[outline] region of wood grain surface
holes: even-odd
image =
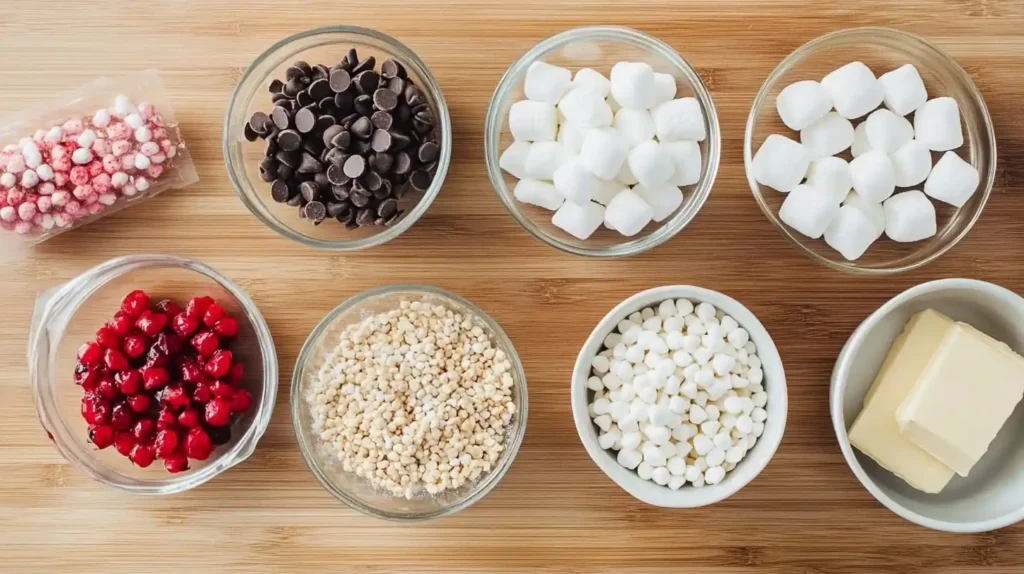
[[[836,445],[828,413],[829,376],[835,356],[856,324],[888,298],[915,284],[940,277],[978,277],[1024,293],[1023,167],[1024,2],[1007,0],[804,2],[795,0],[469,1],[104,1],[5,1],[0,19],[0,115],[40,103],[103,74],[114,75],[151,67],[161,69],[202,181],[51,241],[1,270],[5,312],[0,331],[0,564],[1,572],[172,572],[188,568],[206,572],[669,572],[708,573],[877,572],[881,573],[1024,572],[1024,525],[972,536],[933,532],[906,522],[881,506],[855,481]],[[919,271],[891,278],[853,278],[817,265],[793,251],[758,211],[743,176],[742,135],[751,99],[776,62],[807,40],[838,28],[875,24],[900,28],[929,37],[973,74],[995,120],[1000,156],[996,189],[978,226],[954,251]],[[36,293],[115,255],[160,251],[200,258],[241,284],[255,298],[274,334],[282,369],[277,411],[253,458],[198,489],[172,497],[136,497],[99,486],[67,464],[49,444],[34,415],[24,356],[31,306]],[[480,503],[453,517],[409,527],[375,520],[352,511],[322,490],[301,459],[288,416],[288,386],[297,351],[316,322],[340,301],[371,286],[418,281],[459,292],[500,321],[525,361],[530,393],[529,427],[517,460],[503,482]],[[622,24],[654,34],[678,49],[701,73],[720,112],[725,157],[711,198],[691,226],[670,242],[637,258],[598,262],[563,254],[533,239],[505,212],[487,181],[481,150],[484,117],[493,88],[508,65],[534,43],[565,28],[589,24]],[[399,38],[423,57],[440,81],[449,103],[455,132],[454,162],[443,191],[426,216],[400,239],[372,250],[343,256],[304,248],[265,229],[241,204],[225,176],[221,151],[222,120],[229,93],[246,65],[269,44],[293,32],[335,22],[375,27]],[[732,499],[700,510],[666,510],[644,506],[619,489],[590,461],[576,436],[569,407],[569,375],[579,347],[598,320],[621,299],[639,290],[670,283],[689,283],[726,292],[746,304],[770,330],[785,362],[790,392],[789,424],[780,449],[764,473]]]

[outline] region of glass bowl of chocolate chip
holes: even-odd
[[[452,139],[448,109],[437,82],[421,58],[394,38],[373,30],[351,26],[332,26],[301,32],[281,40],[260,54],[243,74],[233,92],[226,113],[223,137],[223,152],[229,178],[245,206],[273,231],[306,245],[331,250],[355,250],[380,245],[402,234],[424,214],[441,188],[450,163]]]

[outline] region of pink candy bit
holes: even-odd
[[[10,158],[10,154],[0,154],[0,171],[1,171],[5,170],[8,162]]]
[[[57,226],[62,228],[67,227],[73,222],[73,216],[67,213],[63,212],[59,212],[54,215],[54,220]]]
[[[55,191],[55,185],[51,182],[44,182],[38,186],[37,190],[40,195],[48,196],[53,194]]]
[[[98,202],[99,194],[93,193],[85,197],[82,201],[86,206],[91,205]]]
[[[33,138],[34,141],[39,142],[43,141],[47,133],[47,131],[42,129],[39,129],[34,133]]]
[[[104,173],[104,168],[102,162],[99,160],[94,160],[86,166],[90,177],[94,178]]]
[[[93,188],[99,193],[108,193],[112,188],[111,176],[106,173],[101,173],[93,178],[91,184]]]
[[[58,207],[62,207],[66,205],[70,199],[71,194],[66,191],[60,190],[62,191],[56,191],[52,194],[51,199],[53,205]]]
[[[56,187],[63,187],[67,184],[69,180],[69,174],[65,171],[57,171],[54,175],[53,182]]]
[[[83,121],[79,118],[74,118],[66,121],[62,124],[62,129],[64,130],[65,134],[76,135],[80,134],[83,131],[84,127]]]
[[[107,127],[106,131],[108,139],[121,141],[133,136],[134,129],[122,122],[118,122],[116,123],[111,123],[111,125]]]
[[[154,115],[154,108],[153,103],[146,101],[140,103],[137,107],[139,115],[145,120],[150,120]]]
[[[50,230],[54,227],[55,223],[55,217],[48,213],[43,215],[39,224],[42,229],[46,231]]]
[[[6,170],[10,173],[17,175],[24,171],[27,166],[24,157],[19,153],[15,153],[9,158]]]
[[[155,128],[152,133],[154,141],[159,140],[169,140],[169,135],[166,128]]]
[[[93,215],[98,214],[102,212],[107,208],[104,204],[97,202],[88,205],[87,210],[88,214]]]
[[[127,171],[133,171],[136,165],[135,154],[129,153],[121,156],[121,166],[122,170]]]
[[[146,171],[150,178],[154,179],[158,179],[162,175],[164,171],[164,166],[157,164],[152,164]]]
[[[3,230],[13,231],[15,226],[14,222],[11,222],[0,220],[0,228],[5,229]]]
[[[39,211],[43,213],[47,213],[51,210],[52,206],[52,198],[48,196],[42,196],[37,199],[36,204]]]
[[[70,176],[69,176],[71,183],[77,186],[86,184],[90,179],[88,170],[82,166],[75,166],[70,171]]]
[[[17,216],[17,211],[15,207],[7,206],[0,209],[0,220],[7,222],[14,222]]]
[[[159,127],[165,127],[165,121],[163,117],[159,114],[155,114],[150,120],[153,125]]]
[[[151,157],[161,152],[160,145],[156,142],[152,141],[148,141],[140,146],[139,151],[147,157]]]
[[[82,211],[82,207],[81,203],[73,199],[68,201],[64,207],[65,212],[71,215],[78,215]]]
[[[121,164],[120,160],[115,155],[111,153],[104,156],[102,160],[103,169],[107,173],[112,175],[117,172],[120,168]]]
[[[14,230],[19,234],[23,235],[27,234],[32,230],[33,226],[32,222],[26,221],[20,221],[15,224]]]
[[[7,193],[7,199],[8,205],[16,206],[20,204],[24,201],[25,195],[24,191],[18,188],[11,188]]]
[[[0,208],[5,207],[8,205],[6,192],[0,192]]]
[[[112,149],[112,146],[109,140],[105,139],[98,139],[93,143],[91,148],[94,154],[101,157],[111,153]]]
[[[114,156],[120,157],[127,153],[131,150],[131,143],[124,139],[118,139],[111,144],[111,151]]]
[[[94,191],[91,185],[86,183],[79,185],[74,189],[73,193],[76,198],[80,200],[83,200],[90,195],[94,193]]]
[[[158,153],[150,157],[152,164],[162,164],[167,159],[166,155],[162,153]]]
[[[30,202],[21,203],[18,207],[18,214],[20,218],[24,221],[31,221],[37,212],[37,208],[35,204]]]

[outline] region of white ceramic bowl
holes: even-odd
[[[576,361],[571,382],[571,403],[576,429],[588,453],[601,470],[628,493],[645,503],[661,507],[682,508],[700,507],[720,501],[739,491],[763,470],[775,452],[782,438],[786,423],[788,399],[785,375],[781,359],[772,339],[765,328],[749,310],[737,301],[721,293],[694,286],[674,285],[659,287],[635,294],[618,305],[601,320],[585,343]],[[632,313],[666,300],[688,298],[692,303],[707,302],[731,316],[748,332],[762,362],[765,391],[768,395],[766,429],[749,454],[720,483],[697,488],[687,485],[675,491],[640,478],[634,470],[628,470],[617,463],[615,451],[602,449],[598,443],[598,429],[589,416],[588,405],[593,393],[587,389],[586,382],[591,372],[591,361],[601,349],[605,337],[615,329],[618,323]]]
[[[928,494],[917,491],[851,446],[846,432],[862,409],[863,397],[872,383],[890,347],[912,315],[931,307],[955,320],[965,322],[1008,345],[1019,353],[1024,351],[1024,299],[1012,292],[987,282],[965,279],[945,279],[918,285],[896,296],[868,317],[853,333],[840,353],[832,375],[830,408],[833,424],[843,455],[857,478],[873,496],[894,512],[910,521],[934,529],[952,532],[983,532],[1007,526],[1024,519],[1024,438],[1024,407],[1018,406],[984,456],[965,479],[956,475],[940,494]]]

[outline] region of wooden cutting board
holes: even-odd
[[[792,0],[526,1],[504,4],[481,1],[142,1],[70,2],[6,2],[0,24],[0,113],[7,115],[95,78],[153,67],[162,71],[202,181],[191,189],[170,193],[53,241],[1,270],[5,314],[0,324],[0,493],[0,572],[227,572],[673,572],[702,573],[885,572],[1024,572],[1024,525],[972,536],[937,533],[908,523],[882,507],[856,482],[838,450],[828,415],[829,376],[835,356],[856,324],[891,296],[917,283],[941,277],[973,277],[1024,292],[1024,167],[1024,121],[1020,113],[1024,76],[1024,2],[1007,0],[812,2]],[[742,133],[752,97],[775,64],[801,43],[837,28],[883,24],[925,35],[974,75],[995,120],[1000,158],[995,191],[977,227],[954,251],[921,270],[892,278],[858,278],[828,270],[797,254],[767,222],[752,199],[742,171]],[[241,284],[256,300],[274,333],[282,370],[281,388],[271,426],[251,459],[199,489],[172,497],[142,498],[103,488],[69,466],[47,442],[34,414],[23,356],[34,294],[115,255],[162,251],[200,258]],[[302,462],[287,413],[289,380],[298,349],[315,323],[340,301],[366,288],[397,282],[422,282],[453,290],[476,302],[504,326],[525,362],[530,392],[529,427],[517,460],[504,480],[485,500],[456,516],[410,527],[378,521],[352,511],[323,491]],[[720,112],[724,157],[712,197],[686,232],[655,250],[629,260],[599,261],[569,256],[535,241],[506,213],[488,184],[481,150],[484,118],[492,91],[508,65],[535,42],[564,29],[590,23],[634,26],[671,44],[700,71]],[[369,251],[342,256],[305,248],[266,230],[240,203],[226,178],[221,153],[222,120],[229,93],[247,64],[268,45],[293,32],[334,22],[374,27],[395,36],[420,54],[438,78],[448,99],[455,132],[454,162],[443,191],[426,216],[401,239]],[[689,283],[724,291],[749,306],[774,336],[787,370],[791,402],[786,438],[766,471],[738,495],[711,508],[668,511],[643,505],[620,490],[590,461],[576,436],[569,407],[568,379],[579,346],[606,311],[635,291],[668,283]]]

